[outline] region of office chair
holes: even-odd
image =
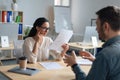
[[[14,54],[16,58],[18,64],[19,59],[18,61],[19,57],[22,57],[23,55],[23,46],[24,40],[15,40],[13,41],[14,45]]]

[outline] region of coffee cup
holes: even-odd
[[[27,58],[25,57],[20,57],[19,60],[19,66],[21,70],[26,70],[27,62]]]

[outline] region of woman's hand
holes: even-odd
[[[36,37],[36,42],[39,42],[41,44],[43,40],[43,35],[39,32],[41,31],[37,32]]]
[[[69,45],[68,44],[64,44],[62,45],[63,51],[62,49],[61,56],[63,57],[69,49]]]
[[[67,52],[69,49],[69,45],[67,44],[63,44],[62,47],[64,52]]]
[[[38,53],[38,49],[42,43],[43,39],[43,35],[39,32],[38,31],[34,37],[33,37],[35,41],[35,43],[32,51],[35,55],[36,54]]]
[[[95,59],[95,58],[90,52],[84,51],[80,51],[79,53],[82,58],[90,60],[90,61],[94,61]]]

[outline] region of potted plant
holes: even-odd
[[[16,0],[12,0],[12,2],[11,7],[13,11],[17,11],[18,9],[17,1]]]
[[[31,29],[32,28],[28,26],[24,28],[24,35],[23,39],[25,39],[28,35]]]
[[[15,5],[16,1],[17,0],[12,0]]]

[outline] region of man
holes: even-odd
[[[71,55],[65,55],[65,57],[64,62],[68,65],[66,66],[71,66],[74,73],[75,73],[76,79],[77,80],[120,80],[120,8],[115,6],[109,6],[102,9],[95,13],[98,15],[96,22],[97,26],[96,29],[98,33],[99,37],[100,40],[104,40],[105,42],[102,47],[103,49],[96,55],[96,59],[88,52],[83,52],[85,51],[80,52],[80,55],[84,56],[84,58],[86,58],[92,61],[93,61],[93,63],[89,72],[87,76],[84,72],[83,72],[79,66],[76,61],[76,56],[74,52],[74,50]]]

